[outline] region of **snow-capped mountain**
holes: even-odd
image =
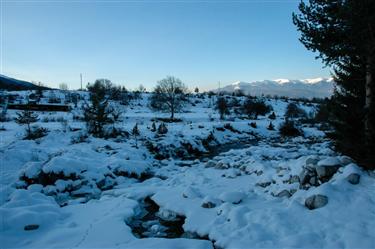
[[[226,86],[221,88],[220,91],[225,92],[231,93],[238,90],[242,90],[246,94],[258,96],[263,95],[269,95],[274,96],[274,95],[291,97],[293,98],[297,98],[301,97],[310,98],[316,97],[321,98],[329,97],[332,95],[334,83],[332,78],[316,78],[314,79],[293,80],[285,79],[267,80],[259,81],[255,81],[250,83],[246,82],[238,81]],[[219,89],[218,89],[213,90],[218,93]]]

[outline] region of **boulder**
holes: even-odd
[[[305,200],[305,206],[309,209],[311,210],[323,207],[324,206],[328,203],[328,198],[327,196],[316,194],[318,195],[313,195],[309,197]]]
[[[317,175],[320,180],[324,182],[329,181],[329,180],[338,170],[341,166],[339,165],[329,166],[331,165],[323,165],[319,166],[319,164],[316,168]]]
[[[225,192],[220,195],[220,199],[224,202],[228,202],[234,204],[239,204],[246,196],[245,194],[241,192],[234,191],[232,192]]]
[[[205,165],[206,169],[207,168],[215,167],[216,166],[216,162],[212,160],[211,160],[207,161],[207,163]]]
[[[358,184],[360,181],[360,175],[356,173],[350,173],[352,174],[348,175],[346,179],[348,180],[348,182],[354,185]]]
[[[283,190],[276,195],[278,197],[287,197],[288,198],[292,196],[290,192],[287,190]]]
[[[311,157],[307,159],[305,163],[306,166],[315,167],[319,161],[319,159],[314,157]]]
[[[218,199],[207,196],[203,199],[203,200],[201,204],[201,207],[206,208],[213,208],[217,206],[219,203],[220,205],[220,200],[218,200]]]
[[[28,224],[30,225],[26,225],[24,228],[25,231],[35,230],[39,228],[39,225],[35,224]]]

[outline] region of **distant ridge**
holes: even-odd
[[[0,90],[16,91],[25,90],[30,90],[45,89],[49,89],[51,88],[36,85],[30,82],[25,81],[16,79],[9,77],[0,74]]]
[[[243,91],[246,94],[255,95],[253,96],[269,95],[273,96],[275,95],[280,96],[284,96],[294,98],[323,98],[330,97],[333,93],[334,83],[332,78],[318,78],[314,79],[294,80],[285,79],[267,80],[260,81],[256,81],[249,83],[247,82],[237,81],[231,84],[221,88],[220,91],[225,92],[232,93],[239,90]],[[215,88],[214,92],[218,92],[220,90]]]

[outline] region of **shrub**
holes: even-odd
[[[30,132],[27,133],[24,139],[29,140],[33,140],[46,136],[48,132],[48,130],[47,128],[39,127],[32,127],[30,131]]]
[[[86,142],[88,141],[88,135],[85,133],[81,133],[83,132],[79,133],[77,136],[73,136],[71,139],[71,143],[74,144]]]
[[[279,132],[281,136],[284,136],[293,137],[302,135],[302,131],[296,127],[294,122],[292,121],[287,120],[281,124],[279,128]]]
[[[270,122],[267,128],[269,130],[275,130],[275,128],[273,124],[271,123],[273,122]]]
[[[165,134],[169,131],[168,130],[166,126],[165,123],[162,122],[159,126],[157,132],[158,134],[163,135],[161,134]]]
[[[289,103],[287,106],[285,114],[285,118],[289,119],[290,118],[294,119],[297,118],[305,118],[307,117],[307,113],[301,108],[296,104],[294,103]]]
[[[15,120],[15,122],[21,125],[26,125],[26,133],[27,131],[26,137],[29,137],[31,134],[32,130],[30,125],[38,121],[38,115],[31,111],[29,105],[27,105],[27,109],[22,111],[23,112],[17,112],[17,117]]]
[[[225,115],[229,114],[229,106],[225,98],[223,97],[219,97],[217,100],[215,109],[219,111],[220,115],[220,119],[223,120],[225,116]]]
[[[268,118],[272,120],[275,120],[276,118],[275,112],[271,112],[273,113],[269,115]]]
[[[265,115],[271,111],[272,110],[272,106],[268,105],[262,100],[255,100],[252,98],[247,98],[242,108],[244,113],[248,115],[249,118],[252,118],[257,119],[259,115]]]
[[[249,125],[253,128],[257,128],[257,126],[256,122],[251,122]]]

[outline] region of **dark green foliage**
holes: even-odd
[[[310,51],[319,52],[319,56],[327,66],[333,66],[337,87],[331,101],[320,107],[317,118],[321,120],[327,119],[335,131],[331,135],[335,140],[336,149],[355,158],[360,164],[369,169],[375,168],[375,101],[374,96],[375,88],[374,84],[375,74],[375,1],[371,0],[310,0],[309,3],[301,2],[299,6],[300,14],[293,14],[293,21],[302,35],[300,40]]]
[[[46,136],[48,132],[48,129],[41,127],[32,127],[25,137],[24,139],[31,140],[33,140]]]
[[[281,136],[289,137],[293,137],[302,135],[302,134],[301,130],[296,127],[294,121],[287,120],[281,124],[279,128],[279,132]]]
[[[94,84],[90,85],[90,83],[87,87],[90,93],[90,104],[86,104],[84,111],[84,119],[87,126],[88,132],[98,137],[103,137],[105,134],[104,127],[105,125],[113,122],[113,118],[111,116],[114,111],[109,105],[109,98],[106,93],[108,88],[108,83],[100,80],[96,80]]]
[[[229,105],[225,97],[218,97],[216,104],[216,105],[215,109],[219,111],[221,121],[222,120],[223,120],[225,116],[229,114]]]
[[[296,104],[294,103],[289,103],[287,106],[285,114],[285,117],[288,119],[293,118],[291,119],[301,118],[305,118],[307,117],[307,113],[301,108]]]
[[[270,122],[267,128],[269,130],[275,130],[275,126],[271,123],[273,122]]]
[[[272,106],[266,104],[263,100],[259,99],[247,98],[244,104],[243,105],[243,111],[248,117],[253,119],[257,119],[259,115],[265,115],[271,111],[272,110]]]
[[[17,117],[15,118],[15,122],[21,125],[26,125],[26,133],[27,131],[26,137],[30,136],[32,132],[30,125],[38,121],[38,115],[31,111],[30,108],[27,108],[21,112],[17,112]],[[29,107],[29,105],[26,106]]]
[[[155,122],[152,122],[151,129],[152,132],[155,132],[156,130],[156,126]]]
[[[274,120],[276,119],[276,115],[275,112],[272,112],[268,117],[269,119]]]
[[[136,148],[138,148],[138,137],[140,134],[139,128],[138,127],[138,123],[136,123],[131,132],[132,135],[134,136],[136,144]]]
[[[162,135],[167,133],[168,131],[168,130],[164,122],[162,122],[159,126],[157,132],[158,134]]]

